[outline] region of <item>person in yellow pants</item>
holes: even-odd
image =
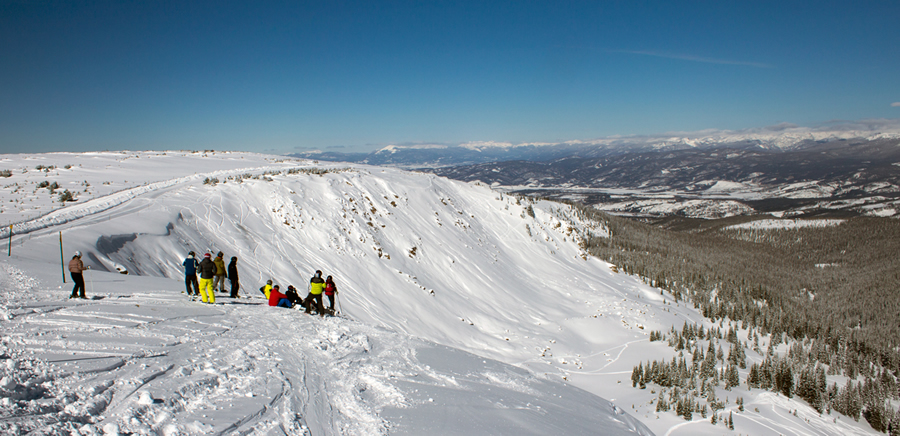
[[[199,264],[200,279],[199,282],[200,292],[201,298],[204,303],[215,304],[215,294],[213,286],[213,278],[216,272],[216,265],[211,259],[211,253],[206,253],[203,260]]]

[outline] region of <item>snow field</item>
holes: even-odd
[[[577,244],[585,232],[604,233],[561,204],[517,200],[479,185],[455,182],[425,174],[356,165],[352,167],[229,153],[166,155],[154,158],[169,165],[141,170],[152,159],[130,158],[129,175],[109,196],[65,207],[45,226],[40,218],[22,223],[12,242],[13,256],[0,265],[0,317],[4,360],[13,367],[0,390],[0,429],[47,429],[44,433],[121,434],[549,434],[628,434],[721,434],[724,427],[652,412],[653,394],[630,387],[630,372],[635,363],[674,355],[672,349],[648,341],[649,333],[690,322],[707,324],[698,313],[632,277],[613,272],[606,263],[585,255]],[[188,250],[237,256],[243,296],[236,301],[219,294],[214,306],[185,301],[181,263]],[[284,289],[291,283],[302,292],[316,268],[336,278],[343,318],[320,318],[265,306],[257,289],[270,277]],[[59,234],[63,234],[66,262],[76,248],[86,254],[88,294],[102,299],[66,301],[72,283],[61,285]],[[782,414],[787,406],[747,394],[747,406],[758,400]],[[153,186],[118,196],[132,187],[124,181],[143,180]],[[792,432],[774,417],[767,424],[781,432]],[[742,427],[735,413],[738,433],[765,427]],[[218,177],[218,184],[203,184],[208,177]],[[127,275],[114,273],[119,266],[131,272]]]

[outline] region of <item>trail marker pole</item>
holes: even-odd
[[[9,229],[9,234],[8,253],[8,257],[11,256],[11,242],[13,234],[13,226],[14,225],[10,224]]]
[[[60,230],[59,235],[60,250],[61,262],[61,268],[63,281],[64,285],[66,283],[65,272],[65,264],[63,252],[63,247],[62,234]]]

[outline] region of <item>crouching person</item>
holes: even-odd
[[[295,306],[300,306],[300,307],[304,306],[304,298],[300,297],[295,288],[289,284],[288,289],[285,293],[287,299]]]

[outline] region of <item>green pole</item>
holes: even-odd
[[[63,252],[62,234],[60,230],[59,235],[60,250],[61,262],[61,266],[63,282],[64,284],[66,283],[65,270],[65,264]]]
[[[13,234],[13,226],[14,225],[10,224],[9,229],[9,236],[8,253],[8,257],[11,256],[11,241]]]

